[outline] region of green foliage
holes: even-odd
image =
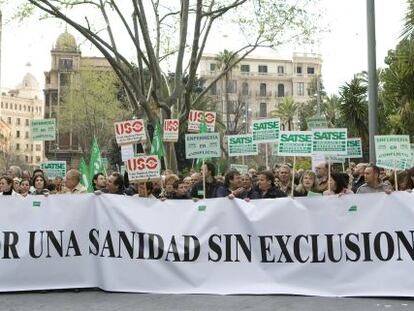
[[[295,103],[292,97],[285,97],[282,103],[279,104],[276,110],[277,115],[279,115],[281,119],[282,123],[286,124],[287,125],[287,129],[285,127],[285,130],[290,130],[288,131],[292,130],[292,122],[297,111],[299,107],[300,106],[296,103]]]
[[[83,149],[86,154],[90,152],[89,148],[95,135],[100,146],[105,147],[114,135],[114,123],[126,118],[129,113],[128,111],[121,109],[121,105],[117,98],[116,77],[113,72],[82,70],[78,76],[72,76],[73,82],[71,87],[63,91],[63,103],[60,108],[58,123],[60,133],[72,131],[75,135],[79,137]]]

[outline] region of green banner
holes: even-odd
[[[312,156],[312,131],[281,131],[280,136],[278,147],[278,156]]]
[[[231,156],[256,155],[258,154],[258,148],[257,143],[253,143],[253,139],[252,134],[244,134],[240,135],[231,135],[227,136],[228,144],[228,155]]]
[[[35,120],[32,120],[32,127],[31,125],[32,133],[32,140],[35,141],[55,141],[56,139],[56,119],[39,119]]]
[[[317,129],[312,131],[312,154],[338,155],[347,156],[347,129],[341,129],[343,128],[335,129]]]
[[[403,170],[408,168],[410,164],[412,159],[411,154],[411,149],[409,137],[408,135],[380,135],[375,137],[375,144],[376,160],[376,164],[381,167],[391,169],[396,169]]]
[[[252,127],[253,141],[257,143],[262,143],[275,142],[279,140],[280,128],[280,118],[271,118],[273,119],[268,119],[254,120],[252,123]]]

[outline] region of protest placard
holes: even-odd
[[[47,161],[49,162],[44,162],[40,164],[40,168],[44,171],[46,175],[49,179],[53,179],[57,177],[62,177],[63,179],[66,175],[67,167],[66,161]]]
[[[411,154],[411,149],[409,137],[408,135],[376,135],[375,140],[376,164],[381,167],[391,169],[405,170],[410,164],[412,159]]]
[[[230,164],[230,168],[231,170],[235,170],[239,172],[241,174],[247,174],[248,172],[248,167],[247,165],[235,164]]]
[[[265,143],[272,142],[274,143],[279,140],[280,128],[280,118],[274,118],[270,119],[266,119],[254,120],[253,119],[252,126],[253,141],[257,143]]]
[[[127,145],[121,145],[121,158],[123,162],[127,161],[129,159],[134,157],[134,146],[133,144],[129,144]]]
[[[55,141],[56,139],[56,119],[52,118],[53,119],[38,119],[32,120],[32,124],[31,128],[32,132],[32,140],[35,141]]]
[[[207,112],[196,110],[190,110],[188,117],[188,132],[199,132],[201,123],[203,118],[203,114],[204,114],[208,132],[214,132],[215,128],[216,116],[216,112],[212,112],[206,111]]]
[[[185,139],[186,159],[206,158],[215,157],[221,157],[220,142],[220,137],[218,133],[204,133],[202,134],[186,134]]]
[[[312,130],[312,154],[337,155],[347,155],[347,129],[341,128],[334,128],[330,129],[318,129]]]
[[[146,137],[145,124],[144,120],[140,119],[132,120],[114,123],[116,141],[119,145],[124,144],[129,144],[138,142],[142,142],[146,141]]]
[[[328,128],[328,123],[325,117],[315,116],[306,119],[306,122],[309,130],[318,129]]]
[[[128,173],[129,180],[140,181],[144,181],[160,179],[161,163],[157,155],[151,155],[149,156],[142,156],[129,159],[125,162],[126,169]]]
[[[227,136],[228,142],[228,155],[231,156],[256,155],[258,154],[258,148],[257,143],[254,143],[253,140],[252,134],[244,134],[240,135],[231,135]]]
[[[177,119],[165,119],[164,121],[163,136],[163,140],[166,142],[176,142],[178,141],[179,131],[179,120]]]
[[[363,154],[362,153],[362,145],[361,138],[348,138],[347,143],[347,158],[362,158]]]
[[[280,133],[280,137],[278,145],[278,152],[277,152],[279,156],[312,156],[312,131],[283,131]]]

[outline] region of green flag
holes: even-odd
[[[101,173],[105,174],[105,168],[104,168],[101,156],[100,149],[97,142],[96,138],[94,136],[91,149],[91,153],[89,165],[89,180],[90,182],[89,186],[88,191],[93,192],[92,181],[93,176],[97,173]]]
[[[205,118],[205,114],[203,111],[202,121],[200,125],[200,129],[199,132],[200,134],[207,133],[208,131],[208,130]],[[196,169],[200,171],[203,161],[203,158],[198,158],[196,162]],[[212,159],[210,158],[205,158],[204,160],[206,161],[210,161]]]
[[[163,142],[162,131],[160,126],[158,122],[157,123],[154,132],[153,138],[151,146],[151,150],[150,153],[154,155],[158,155],[158,158],[161,160],[164,155],[164,147]]]
[[[90,185],[89,176],[89,169],[83,157],[81,157],[79,165],[80,178],[80,183],[88,189],[89,189]]]

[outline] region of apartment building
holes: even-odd
[[[244,59],[228,73],[227,92],[225,92],[225,78],[220,79],[211,88],[209,94],[216,102],[217,111],[223,114],[223,119],[227,121],[227,108],[225,102],[229,103],[230,124],[234,127],[235,118],[241,114],[243,118],[243,122],[249,124],[251,119],[262,118],[276,116],[276,110],[279,104],[287,97],[292,97],[296,103],[305,103],[310,99],[309,86],[312,80],[321,76],[322,57],[318,54],[300,53],[294,53],[291,59],[267,57],[257,57],[251,56]],[[211,54],[204,54],[201,60],[199,70],[199,77],[205,81],[205,85],[209,85],[220,73],[217,62],[217,55]]]

